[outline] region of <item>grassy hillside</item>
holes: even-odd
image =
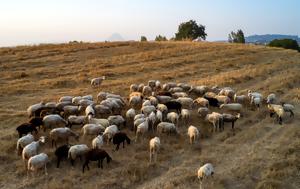
[[[216,171],[214,178],[205,183],[206,188],[237,188],[244,189],[255,188],[259,189],[268,188],[274,188],[295,189],[300,187],[300,129],[299,124],[300,76],[300,54],[294,51],[258,46],[215,43],[168,42],[164,43],[96,43],[45,45],[30,47],[0,48],[0,147],[1,151],[0,156],[1,163],[0,170],[0,188],[150,188],[199,188],[196,172],[200,165],[206,162],[214,163]],[[90,163],[91,170],[82,174],[79,160],[73,169],[68,162],[62,162],[60,170],[55,167],[56,161],[51,146],[48,142],[42,149],[50,155],[49,174],[47,178],[42,174],[33,179],[27,179],[26,173],[21,157],[17,156],[15,152],[17,137],[15,129],[19,124],[27,120],[26,110],[29,105],[43,101],[57,101],[62,95],[79,95],[92,94],[95,98],[99,90],[90,88],[90,78],[104,75],[108,78],[101,87],[101,91],[107,91],[117,93],[127,97],[129,93],[129,85],[133,83],[146,83],[150,79],[156,79],[162,82],[172,81],[189,83],[195,85],[209,85],[230,86],[237,90],[239,94],[245,94],[247,89],[256,90],[266,95],[272,91],[283,101],[296,105],[295,118],[285,118],[283,126],[278,125],[273,119],[269,118],[265,105],[260,111],[253,111],[250,107],[245,108],[244,117],[236,123],[236,134],[232,134],[230,127],[226,124],[224,132],[211,135],[208,131],[210,125],[198,118],[194,109],[191,123],[200,129],[201,137],[198,144],[190,147],[186,133],[186,128],[180,127],[181,136],[177,138],[172,136],[162,138],[162,148],[158,156],[158,165],[148,165],[148,139],[154,135],[149,134],[144,142],[134,143],[117,152],[112,152],[112,146],[104,146],[114,160],[108,167],[105,161],[103,170],[96,168],[96,163]],[[91,139],[84,140],[80,139],[80,143],[90,144]],[[126,130],[133,139],[135,134]],[[81,132],[78,127],[76,131]]]

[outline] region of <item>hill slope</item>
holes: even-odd
[[[1,72],[0,89],[0,137],[1,145],[0,188],[7,188],[193,188],[199,188],[195,174],[199,166],[207,161],[215,165],[216,172],[214,178],[205,183],[206,188],[285,188],[297,189],[300,185],[300,136],[299,117],[300,81],[299,77],[300,69],[300,56],[298,52],[260,46],[213,43],[127,43],[103,43],[48,45],[29,47],[5,48],[0,49],[0,68]],[[60,169],[55,168],[56,161],[49,141],[41,150],[50,154],[49,175],[46,179],[43,174],[32,179],[27,179],[23,163],[20,157],[15,154],[17,135],[14,127],[27,120],[26,109],[29,105],[42,101],[57,101],[62,95],[77,95],[92,94],[96,96],[99,91],[91,88],[89,84],[90,78],[104,75],[108,78],[101,87],[101,91],[108,91],[117,93],[127,97],[129,93],[129,85],[133,83],[145,83],[150,79],[157,79],[163,82],[173,81],[189,83],[195,85],[208,85],[231,86],[239,92],[245,94],[247,89],[257,90],[266,95],[271,92],[276,93],[280,100],[296,104],[295,118],[285,118],[283,126],[278,125],[268,115],[265,106],[256,112],[249,107],[245,108],[244,117],[236,122],[236,131],[234,135],[227,124],[224,132],[211,135],[209,131],[210,125],[196,116],[195,109],[190,123],[200,128],[201,136],[199,143],[191,147],[188,143],[185,126],[180,127],[180,137],[169,136],[162,139],[162,148],[158,156],[158,164],[154,166],[148,164],[148,140],[132,144],[117,152],[112,152],[112,146],[103,147],[112,155],[113,161],[109,166],[104,162],[104,169],[97,169],[95,163],[90,164],[91,170],[82,175],[78,160],[75,168],[71,168],[68,162],[62,162]],[[91,139],[87,140],[79,140],[90,145]],[[132,139],[135,135],[131,131],[127,131]],[[147,138],[153,137],[150,133]]]

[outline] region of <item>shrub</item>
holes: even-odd
[[[141,41],[142,42],[146,42],[147,40],[148,39],[144,36],[141,36],[140,42]]]
[[[287,49],[291,49],[300,51],[299,45],[298,44],[296,40],[290,39],[276,39],[272,41],[269,44],[269,46],[274,47],[279,47]]]

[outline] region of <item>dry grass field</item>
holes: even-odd
[[[209,179],[204,183],[205,188],[216,189],[271,189],[275,188],[290,189],[300,189],[300,181],[300,54],[295,51],[271,48],[261,46],[214,43],[171,42],[153,43],[124,42],[122,43],[88,43],[34,46],[30,47],[0,48],[0,184],[0,188],[96,188],[143,188],[147,189],[199,188],[196,172],[200,165],[210,161],[215,167],[214,179]],[[163,83],[171,81],[184,82],[195,85],[209,85],[230,86],[237,90],[239,94],[245,94],[248,88],[266,94],[273,92],[283,101],[296,105],[295,118],[285,118],[282,126],[269,117],[265,104],[258,112],[245,106],[244,116],[236,122],[236,131],[234,135],[226,123],[224,132],[213,134],[209,132],[210,125],[198,118],[194,109],[191,123],[200,129],[201,137],[197,144],[190,146],[186,134],[188,128],[180,126],[180,137],[162,137],[162,147],[158,155],[158,164],[149,166],[148,141],[153,134],[146,135],[147,140],[132,144],[116,152],[112,152],[112,146],[104,146],[113,159],[110,165],[104,164],[104,169],[98,169],[95,162],[90,164],[91,170],[82,174],[80,161],[76,162],[75,168],[71,168],[70,163],[63,160],[60,168],[56,169],[56,160],[49,141],[41,150],[49,154],[51,161],[48,165],[48,178],[44,174],[28,179],[21,157],[16,154],[16,142],[18,137],[15,127],[27,120],[26,110],[29,105],[42,101],[58,101],[59,97],[65,95],[80,95],[91,94],[95,97],[100,90],[117,93],[127,97],[129,93],[129,85],[133,83],[146,83],[150,79],[157,79]],[[102,75],[107,77],[100,89],[91,89],[89,79]],[[87,140],[80,139],[80,143],[90,144],[91,139]],[[135,133],[125,130],[133,140]],[[76,131],[81,131],[77,126]],[[45,134],[41,130],[40,135]]]

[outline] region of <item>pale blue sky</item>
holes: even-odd
[[[193,19],[206,26],[208,36],[207,40],[220,40],[227,39],[228,34],[231,30],[242,29],[246,35],[259,34],[287,34],[300,35],[300,0],[208,0],[0,0],[0,46],[7,46],[48,42],[66,42],[72,40],[95,41],[102,41],[108,38],[112,33],[120,33],[127,40],[135,40],[139,39],[141,35],[145,35],[148,39],[152,39],[159,34],[172,37],[176,31],[179,23]]]

